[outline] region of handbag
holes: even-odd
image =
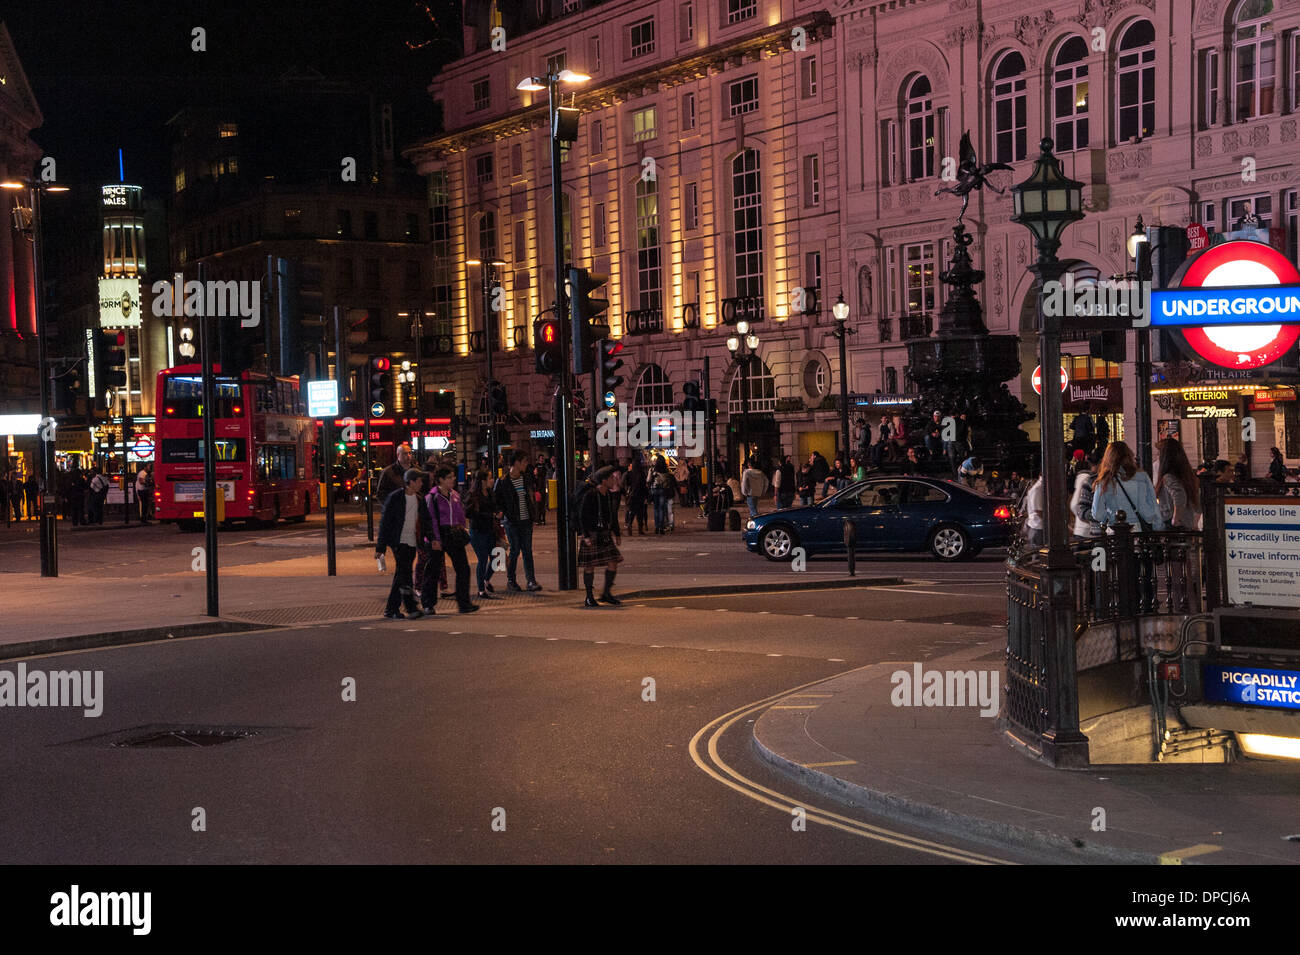
[[[466,547],[470,542],[468,531],[463,526],[444,524],[439,524],[439,536],[444,550],[449,547]],[[434,493],[435,507],[440,509],[441,494]]]
[[[1142,533],[1150,533],[1153,529],[1152,524],[1143,518],[1124,486],[1122,480],[1117,476],[1116,480],[1119,484],[1122,492],[1132,507],[1141,527]],[[1163,564],[1169,559],[1164,544],[1148,544],[1147,547],[1150,558],[1156,564]]]

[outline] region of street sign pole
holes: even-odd
[[[363,400],[365,412],[364,419],[364,464],[366,475],[366,498],[367,536],[369,541],[374,542],[373,487],[371,449],[370,437],[371,431],[371,424],[370,405]]]
[[[202,371],[204,466],[205,489],[204,494],[205,550],[207,616],[219,617],[217,515],[215,465],[215,420],[214,416],[215,386],[210,322],[204,303],[199,303],[199,327]],[[201,284],[206,281],[206,266],[201,262],[198,267],[198,278]]]
[[[326,507],[327,567],[327,575],[332,577],[337,576],[336,559],[335,515],[332,464],[332,417],[325,417],[323,427]]]

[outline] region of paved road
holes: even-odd
[[[766,767],[751,752],[749,705],[856,666],[884,660],[923,659],[987,637],[985,626],[878,623],[864,606],[929,618],[937,608],[995,615],[997,596],[932,585],[953,595],[915,603],[902,587],[745,597],[746,608],[725,597],[664,601],[586,612],[558,604],[400,622],[377,620],[160,643],[27,660],[28,668],[104,670],[105,712],[97,720],[55,709],[0,709],[6,743],[0,754],[0,862],[542,862],[957,863],[1018,857],[998,849],[941,838],[918,843],[915,832],[815,797]],[[145,748],[113,746],[127,731],[173,726],[257,727],[260,735],[214,747]],[[828,823],[792,829],[795,806]],[[206,813],[206,832],[191,831],[195,807]],[[811,626],[771,626],[809,612]],[[491,830],[496,808],[505,809],[506,832]],[[355,679],[356,702],[343,702],[341,686]],[[643,700],[647,678],[654,679],[655,702]]]

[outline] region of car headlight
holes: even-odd
[[[746,531],[755,529],[756,525],[755,521],[751,519],[747,522]]]

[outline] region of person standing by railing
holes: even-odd
[[[1076,474],[1069,509],[1073,518],[1073,536],[1077,539],[1090,539],[1102,536],[1103,529],[1093,513],[1095,472],[1093,462],[1085,458],[1077,459],[1073,469]]]
[[[1154,487],[1149,476],[1137,466],[1132,449],[1123,440],[1108,443],[1095,479],[1092,512],[1102,523],[1109,525],[1116,523],[1118,511],[1123,510],[1131,524],[1135,518],[1143,531],[1165,530],[1165,523],[1160,514]]]
[[[1158,475],[1155,488],[1160,514],[1171,529],[1197,530],[1201,528],[1200,483],[1195,476],[1181,443],[1173,438],[1167,438],[1158,445]]]

